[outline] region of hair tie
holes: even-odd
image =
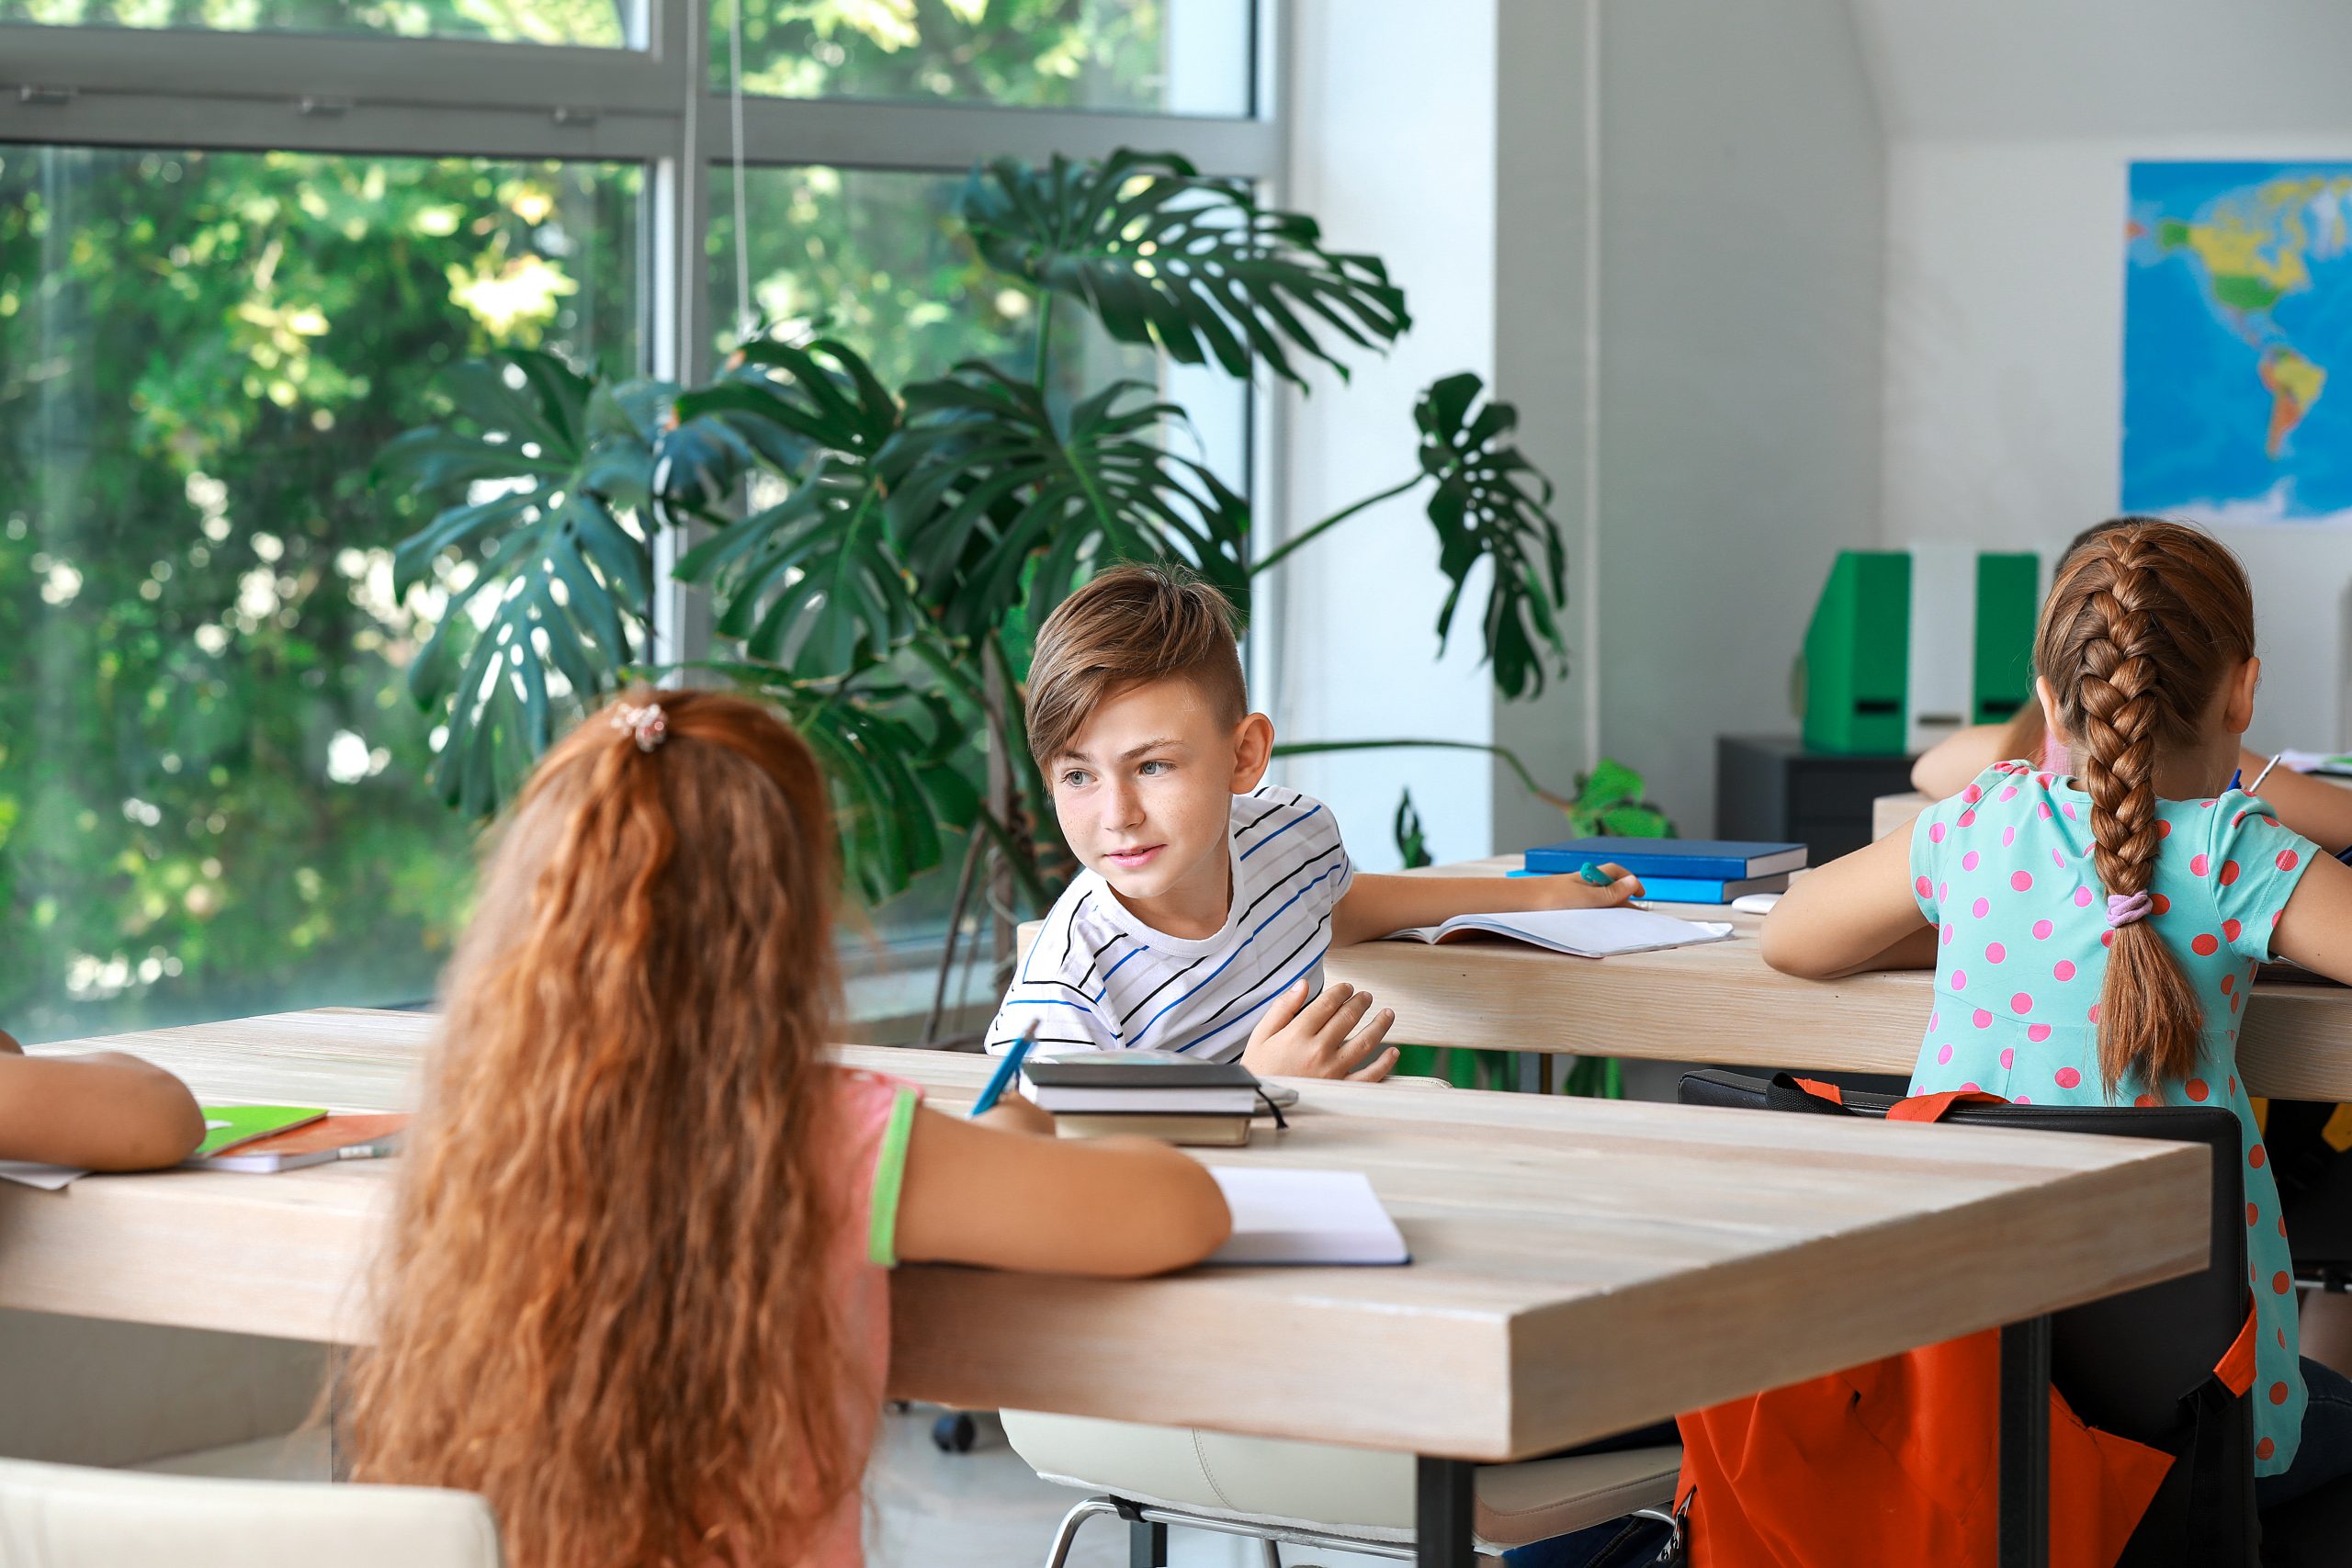
[[[2152,894],[2143,889],[2127,896],[2112,894],[2108,895],[2108,920],[2110,927],[2118,929],[2142,919],[2150,913],[2153,906]]]
[[[659,703],[635,706],[623,704],[615,709],[609,721],[612,728],[633,736],[637,748],[642,752],[651,752],[666,739],[668,731],[666,716]]]

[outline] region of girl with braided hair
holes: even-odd
[[[1935,967],[1936,993],[1911,1090],[1983,1089],[2018,1103],[2228,1105],[2244,1127],[2247,1218],[2258,1326],[2255,1409],[2256,1498],[2269,1508],[2352,1470],[2352,1381],[2298,1356],[2296,1300],[2274,1176],[2233,1055],[2248,988],[2259,964],[2277,955],[2352,983],[2352,871],[2282,824],[2265,802],[2232,787],[2258,679],[2251,594],[2240,563],[2211,536],[2173,522],[2127,517],[2097,530],[2065,558],[2041,614],[2033,656],[2046,733],[2064,755],[1997,762],[1908,828],[1797,880],[1762,928],[1764,957],[1785,973],[1826,979],[1872,968]]]

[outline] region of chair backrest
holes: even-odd
[[[411,1487],[204,1479],[0,1460],[0,1562],[10,1568],[500,1568],[502,1557],[495,1518],[484,1499],[467,1493]]]
[[[2052,1325],[2052,1378],[2077,1413],[2096,1427],[2136,1440],[2158,1442],[2181,1421],[2181,1400],[2200,1385],[2236,1339],[2248,1313],[2242,1131],[2234,1113],[2219,1107],[2124,1108],[1958,1103],[1943,1120],[1955,1124],[2134,1137],[2206,1145],[2211,1151],[2211,1257],[2207,1269],[2055,1314]],[[1726,1071],[1702,1071],[1684,1076],[1679,1098],[1684,1104],[1838,1112],[1792,1089]],[[1848,1111],[1882,1117],[1898,1097],[1846,1092],[1842,1099]]]

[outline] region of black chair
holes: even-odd
[[[2240,1124],[2229,1110],[2196,1107],[2122,1108],[1961,1104],[1944,1118],[1954,1124],[2118,1135],[2204,1144],[2211,1150],[2211,1257],[2205,1270],[2054,1314],[2051,1330],[2051,1378],[2080,1417],[2097,1427],[2174,1454],[2176,1462],[2120,1559],[2120,1568],[2255,1568],[2261,1535],[2254,1497],[2252,1407],[2248,1399],[2229,1396],[2210,1375],[2236,1340],[2249,1310]],[[1882,1117],[1899,1096],[1846,1092],[1842,1109],[1808,1095],[1785,1075],[1769,1080],[1706,1070],[1683,1077],[1679,1098],[1685,1104]]]

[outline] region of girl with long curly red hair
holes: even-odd
[[[1173,1149],[1137,1142],[1057,1143],[1035,1109],[1017,1100],[977,1123],[919,1109],[912,1088],[825,1062],[837,1016],[832,831],[823,779],[805,742],[760,705],[718,693],[641,692],[590,718],[546,756],[487,860],[479,908],[447,979],[444,1038],[432,1064],[379,1280],[377,1342],[353,1362],[344,1407],[358,1479],[462,1487],[492,1502],[514,1568],[697,1568],[709,1563],[852,1568],[860,1562],[860,1478],[879,1416],[888,1348],[887,1268],[899,1258],[1113,1276],[1141,1275],[1194,1262],[1222,1242],[1230,1220],[1206,1170]]]

